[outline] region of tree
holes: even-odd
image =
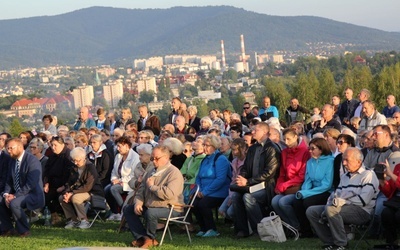
[[[159,84],[158,88],[157,97],[158,101],[165,101],[170,100],[170,82],[169,78],[162,78]]]
[[[223,72],[223,79],[226,80],[234,82],[237,82],[238,74],[234,69],[228,69],[228,70]]]
[[[121,108],[128,106],[128,103],[132,101],[135,101],[135,97],[131,94],[127,92],[124,92],[122,99],[119,101],[118,106]]]
[[[318,96],[321,104],[323,105],[324,104],[331,103],[331,99],[333,96],[338,94],[337,88],[332,72],[327,68],[323,68],[320,72],[318,78],[320,86],[319,88],[319,92]]]
[[[149,103],[154,101],[155,93],[153,90],[148,90],[150,91],[141,91],[140,94],[139,101],[142,103]]]
[[[192,105],[196,106],[197,110],[197,116],[200,117],[200,118],[208,115],[208,107],[204,100],[197,98],[193,100],[191,105]]]
[[[163,108],[154,112],[157,117],[158,115],[160,122],[160,124],[167,124],[168,122],[168,118],[170,111],[171,113],[171,108],[169,104],[168,103],[164,103]]]
[[[100,96],[102,97],[95,97],[93,100],[93,106],[100,106],[106,109],[106,111],[109,107],[107,102],[104,97]]]
[[[267,94],[270,98],[271,100],[271,104],[276,106],[278,109],[280,116],[281,121],[283,119],[285,110],[289,103],[291,96],[289,92],[288,91],[283,79],[281,78],[265,78],[264,82],[266,89]]]
[[[215,69],[211,69],[208,74],[209,79],[213,79],[218,75],[220,74],[220,71]]]
[[[18,118],[14,118],[11,123],[7,131],[13,136],[11,137],[16,137],[22,132],[27,130],[27,128],[23,127],[20,122]]]

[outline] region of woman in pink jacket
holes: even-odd
[[[304,179],[306,168],[306,164],[310,156],[307,145],[304,141],[300,141],[299,137],[295,129],[291,128],[283,130],[283,136],[287,147],[282,152],[281,157],[282,157],[279,177],[275,189],[276,196],[272,200],[272,206],[275,212],[286,222],[295,228],[299,228],[299,222],[294,212],[293,203],[295,199],[295,193],[300,189]]]

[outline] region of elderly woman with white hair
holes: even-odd
[[[68,220],[65,229],[77,227],[83,229],[87,229],[91,227],[86,214],[85,203],[90,200],[92,194],[104,197],[103,188],[98,177],[96,168],[91,162],[86,159],[86,151],[82,148],[79,147],[72,150],[70,154],[71,159],[74,164],[74,168],[72,170],[66,186],[65,192],[59,197],[59,201],[64,212],[66,219]]]
[[[218,151],[221,145],[221,141],[216,135],[206,135],[203,142],[204,152],[206,156],[202,161],[195,182],[199,187],[200,189],[194,203],[194,212],[201,229],[196,235],[200,237],[214,237],[219,235],[216,229],[216,225],[213,216],[212,208],[219,207],[228,195],[230,182],[232,177],[231,167],[227,158]]]
[[[188,125],[195,129],[197,131],[201,130],[200,129],[200,120],[201,120],[197,115],[198,112],[197,107],[192,105],[187,108],[187,111],[189,115],[189,120]]]
[[[113,167],[113,158],[110,156],[106,146],[103,143],[102,136],[98,134],[94,134],[90,139],[89,143],[91,147],[89,148],[91,149],[87,156],[90,162],[91,162],[95,165],[98,175],[98,177],[104,189],[110,183],[111,171]]]
[[[205,135],[207,134],[209,129],[212,127],[213,123],[210,117],[206,116],[202,118],[201,117],[200,124],[200,129],[201,130],[197,131],[197,136],[201,135]]]
[[[42,173],[44,172],[45,166],[47,162],[48,158],[48,157],[43,154],[44,146],[45,145],[42,139],[38,138],[34,138],[30,141],[29,146],[32,155],[33,154],[39,160],[42,166]]]
[[[179,139],[170,137],[172,138],[168,138],[163,141],[163,146],[165,146],[169,149],[171,153],[170,156],[171,164],[175,166],[179,169],[181,169],[187,157],[186,156],[183,152],[184,148],[183,144]]]

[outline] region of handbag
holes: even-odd
[[[91,201],[92,208],[104,210],[108,209],[107,208],[107,206],[105,197],[99,195],[93,194],[91,194]]]
[[[263,241],[272,242],[284,242],[287,240],[283,227],[284,226],[294,233],[296,241],[299,237],[299,234],[297,230],[288,224],[282,221],[280,217],[273,212],[271,212],[269,217],[267,217],[263,218],[257,226],[257,230],[261,240]]]
[[[390,208],[395,210],[399,210],[400,208],[400,197],[396,196],[392,197],[392,198],[388,200],[383,202],[383,205]]]
[[[287,188],[284,192],[285,195],[292,194],[296,194],[296,192],[300,190],[301,186],[299,185],[295,186],[292,186]]]
[[[235,184],[231,184],[230,187],[230,191],[231,191],[243,194],[248,193],[249,193],[249,186],[239,186]]]

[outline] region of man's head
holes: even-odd
[[[353,97],[353,90],[350,88],[346,88],[344,92],[345,97],[347,100],[351,100]]]
[[[231,146],[232,139],[228,137],[221,137],[221,141],[220,152],[223,153],[224,153],[228,152]]]
[[[274,142],[277,143],[279,143],[281,140],[281,135],[279,130],[273,127],[270,127],[269,135],[269,139]]]
[[[294,98],[293,97],[290,101],[290,104],[291,108],[296,110],[298,108],[299,104],[299,103],[298,99]]]
[[[162,127],[162,131],[167,131],[171,133],[169,134],[173,134],[175,133],[175,129],[173,124],[165,124],[163,128]]]
[[[185,128],[186,122],[184,117],[179,115],[179,117],[178,115],[175,121],[175,125],[178,130],[183,130]]]
[[[181,101],[179,97],[174,97],[171,102],[171,106],[173,110],[177,110],[179,109],[182,102]]]
[[[0,134],[0,150],[3,150],[4,149],[7,142],[7,140],[11,138],[11,135],[7,133],[4,132]]]
[[[269,132],[269,125],[266,123],[262,123],[264,122],[257,124],[254,128],[252,132],[253,139],[260,143],[264,141],[268,138]]]
[[[271,106],[271,102],[269,97],[264,97],[263,100],[263,104],[264,108],[269,108]]]
[[[362,89],[359,94],[359,99],[362,103],[363,102],[367,100],[369,100],[370,96],[370,91],[366,89]]]
[[[169,163],[170,159],[170,151],[168,147],[158,145],[153,149],[151,157],[151,161],[153,161],[155,168],[161,167],[166,165]]]
[[[375,141],[373,137],[373,130],[369,130],[371,131],[367,131],[364,135],[363,134],[361,138],[363,143],[363,148],[371,149],[374,148],[375,144]]]
[[[334,114],[334,110],[333,106],[329,104],[325,104],[323,107],[322,112],[322,118],[326,120],[327,121],[328,121],[332,120]]]
[[[89,109],[86,107],[81,107],[79,113],[79,118],[84,121],[86,121],[88,119],[89,115]]]
[[[389,107],[391,107],[395,106],[395,101],[396,101],[394,96],[392,95],[388,95],[386,101]]]
[[[338,106],[340,103],[340,97],[338,95],[334,95],[331,100],[332,103],[331,104],[335,106]]]
[[[362,105],[362,110],[365,116],[368,117],[372,116],[374,114],[375,110],[375,105],[372,101],[366,100]]]
[[[16,159],[17,159],[20,157],[24,150],[23,144],[21,140],[17,138],[13,138],[8,141],[6,148],[11,158]]]
[[[148,114],[148,110],[146,105],[140,105],[138,108],[138,110],[140,117],[144,118],[147,117]]]
[[[392,117],[394,118],[398,126],[400,123],[400,112],[395,112]]]
[[[386,147],[390,145],[392,141],[391,136],[391,132],[389,126],[385,125],[378,125],[374,127],[372,135],[372,139],[375,141],[375,145],[377,148],[381,148]]]
[[[245,102],[243,105],[243,109],[246,114],[252,113],[251,112],[251,106],[249,102]]]
[[[362,152],[358,149],[354,147],[350,147],[346,149],[346,150],[343,154],[342,163],[348,172],[352,173],[358,171],[358,170],[362,165],[363,160],[363,156]]]

